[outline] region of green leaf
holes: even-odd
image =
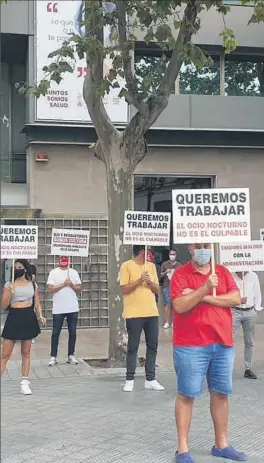
[[[172,34],[170,26],[167,24],[163,24],[159,26],[158,26],[155,36],[157,40],[159,43],[166,42],[168,39],[172,37]]]
[[[45,79],[44,79],[39,83],[37,89],[38,87],[39,96],[41,95],[45,96],[47,92],[50,87],[50,81],[49,81]]]

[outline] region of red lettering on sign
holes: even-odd
[[[58,3],[49,2],[47,5],[47,12],[56,13],[58,12]]]
[[[87,67],[77,67],[78,77],[83,77],[81,76],[85,77],[87,73]]]

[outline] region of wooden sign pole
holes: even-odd
[[[12,264],[12,283],[14,283],[14,279],[15,267],[14,269],[15,264],[15,260],[13,257]]]
[[[212,274],[215,274],[215,247],[213,243],[211,245],[211,266]],[[213,288],[213,295],[215,298],[216,294],[216,288]]]
[[[70,257],[68,257],[68,270],[67,268],[68,276],[67,275],[68,279],[70,275]]]

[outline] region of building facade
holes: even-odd
[[[48,2],[25,0],[18,2],[9,0],[1,8],[1,121],[0,126],[2,219],[7,223],[32,223],[40,225],[40,252],[38,264],[38,279],[45,312],[51,324],[51,301],[45,290],[46,275],[55,263],[54,257],[49,255],[51,232],[53,225],[70,228],[89,228],[91,232],[90,258],[73,261],[75,268],[80,272],[84,282],[81,304],[80,327],[108,326],[107,287],[107,203],[104,165],[94,157],[89,145],[97,139],[80,95],[83,74],[87,71],[83,63],[78,63],[75,76],[49,92],[46,98],[37,102],[18,93],[15,84],[25,82],[34,83],[46,56],[43,51],[51,46],[55,49],[69,29],[77,27],[72,12],[62,10],[65,2]],[[260,239],[260,228],[264,227],[264,71],[263,24],[245,27],[253,11],[250,6],[241,7],[240,2],[232,2],[232,8],[227,18],[227,25],[233,28],[239,44],[232,56],[225,57],[218,34],[223,28],[221,17],[212,9],[202,17],[202,27],[194,41],[212,56],[212,64],[198,71],[185,62],[177,80],[167,108],[147,134],[149,153],[136,169],[134,179],[134,209],[171,211],[171,190],[177,188],[250,187],[252,239]],[[154,72],[158,53],[154,45],[146,48],[139,30],[135,58],[136,73]],[[112,100],[106,103],[116,125],[122,128],[134,114],[133,108],[126,108],[114,94]],[[184,262],[187,257],[186,246],[178,246],[178,252]],[[3,280],[9,269],[9,263],[3,263]],[[158,250],[162,259],[166,257],[164,250]],[[77,12],[80,2],[76,1],[75,8]],[[260,273],[263,288],[264,279]]]

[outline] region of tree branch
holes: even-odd
[[[101,87],[103,80],[103,63],[104,57],[102,52],[92,51],[87,44],[86,57],[88,71],[85,77],[83,91],[83,96],[93,123],[97,133],[99,141],[103,144],[105,149],[104,152],[107,152],[111,144],[111,139],[119,137],[121,136],[114,126],[106,111],[101,94]],[[86,0],[85,7],[86,35],[90,35],[89,31],[93,30],[93,35],[99,43],[103,45],[104,40],[103,31],[103,11],[101,10],[102,19],[101,24],[91,24],[92,20],[92,14],[89,17],[87,5],[90,2],[94,2],[93,8],[97,8],[100,12],[100,1],[96,1],[97,5],[95,5],[95,0]]]
[[[141,100],[138,93],[138,89],[137,82],[134,72],[134,68],[132,56],[131,52],[133,51],[131,44],[132,42],[128,40],[127,35],[127,30],[128,26],[126,16],[126,0],[115,0],[118,23],[119,47],[120,47],[123,65],[124,72],[127,85],[127,91],[124,92],[126,100],[129,104],[131,104],[143,115],[147,108],[145,103]]]
[[[166,69],[165,73],[155,94],[151,95],[146,102],[147,108],[144,114],[137,112],[128,125],[125,130],[128,135],[132,133],[137,137],[143,137],[147,131],[155,122],[163,111],[167,106],[170,94],[177,77],[180,71],[183,60],[182,51],[191,40],[194,33],[194,27],[197,17],[198,10],[197,0],[189,0],[184,12],[184,14],[179,31],[174,50],[171,57],[169,64]]]

